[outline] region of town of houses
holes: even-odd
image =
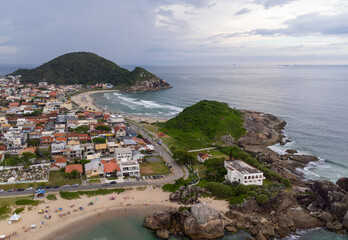
[[[20,76],[8,76],[0,78],[0,184],[38,182],[48,182],[51,171],[62,171],[69,173],[77,170],[87,181],[94,177],[100,177],[106,181],[110,179],[134,177],[140,179],[140,164],[144,159],[144,154],[148,154],[154,151],[154,146],[146,139],[141,138],[134,129],[128,127],[123,116],[116,114],[107,114],[103,112],[97,112],[77,107],[65,97],[81,89],[82,85],[49,85],[45,82],[24,85],[20,83]],[[101,88],[106,89],[111,88],[110,84],[99,84],[88,88]]]

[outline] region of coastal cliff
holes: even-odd
[[[319,161],[317,157],[309,155],[300,154],[295,149],[287,149],[284,154],[279,154],[268,147],[277,144],[285,145],[289,140],[282,134],[286,125],[285,121],[271,114],[246,110],[227,110],[225,105],[210,101],[202,101],[186,109],[175,118],[162,125],[163,129],[180,144],[185,138],[192,140],[191,134],[202,139],[207,139],[221,151],[227,149],[224,153],[230,156],[230,160],[234,157],[240,158],[249,164],[262,170],[268,182],[262,186],[246,186],[236,183],[228,183],[205,178],[208,183],[204,183],[198,187],[186,185],[174,190],[169,199],[170,201],[177,202],[191,208],[205,199],[200,197],[201,193],[230,201],[230,210],[221,215],[225,230],[233,233],[243,229],[257,239],[267,239],[282,238],[299,229],[312,229],[320,226],[345,236],[348,229],[348,178],[340,178],[336,183],[326,180],[311,180],[305,179],[301,170],[311,162]],[[177,222],[171,220],[176,216],[188,216],[192,214],[189,210],[182,214],[179,208],[177,211],[167,212],[167,224],[154,228],[149,223],[151,219],[156,219],[155,215],[147,217],[144,225],[152,229],[156,229],[159,236],[167,236],[171,233],[189,236],[190,238],[195,239],[196,235],[191,232],[185,232],[185,228],[182,224],[177,229]],[[217,228],[210,228],[210,233],[201,238],[210,239],[218,237]],[[243,129],[242,134],[235,138],[232,131],[227,129],[232,126],[236,129]],[[216,176],[219,172],[213,170],[224,166],[220,165],[218,159],[214,159],[214,169],[209,169]],[[188,142],[184,142],[181,146],[190,146]],[[223,114],[230,114],[231,118],[224,117]],[[203,147],[202,142],[198,142],[198,147]],[[210,117],[211,112],[216,115]],[[208,163],[202,166],[209,167]],[[193,227],[196,222],[192,221]]]

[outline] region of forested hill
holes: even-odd
[[[119,88],[131,91],[156,90],[171,87],[168,83],[151,73],[142,68],[138,67],[132,71],[122,68],[113,62],[108,60],[93,53],[85,52],[75,52],[62,55],[34,69],[19,69],[10,75],[22,75],[21,80],[22,83],[36,83],[44,81],[50,84],[54,83],[59,85],[78,84],[90,85],[98,83],[110,83]]]
[[[162,125],[162,131],[173,138],[182,149],[193,149],[208,146],[215,143],[225,142],[229,140],[234,141],[245,135],[246,131],[243,126],[244,122],[243,119],[243,115],[240,111],[231,108],[225,103],[214,101],[203,100],[191,106],[186,108],[179,114],[176,117],[169,120]]]

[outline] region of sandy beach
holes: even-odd
[[[81,93],[74,96],[70,99],[82,108],[87,110],[98,111],[105,111],[105,113],[110,114],[110,112],[102,107],[96,104],[96,100],[92,95],[96,93],[115,92],[117,92],[117,90],[100,90],[96,91],[90,91]],[[167,121],[169,119],[163,118],[153,117],[138,115],[133,115],[126,113],[122,113],[120,112],[124,117],[132,120],[138,122],[144,121],[150,123]]]
[[[180,207],[180,204],[169,202],[169,193],[163,192],[161,189],[148,186],[145,190],[140,190],[135,188],[119,194],[114,194],[92,197],[82,197],[81,199],[69,200],[62,199],[57,193],[57,200],[50,201],[44,198],[42,203],[28,211],[28,209],[21,213],[21,219],[18,223],[8,224],[8,219],[4,220],[0,222],[0,234],[10,235],[15,232],[11,239],[27,240],[36,239],[42,240],[51,239],[59,240],[60,239],[66,239],[66,236],[82,230],[86,227],[86,223],[93,225],[101,221],[111,217],[119,217],[137,214],[142,215],[151,213],[157,210]],[[201,200],[222,213],[228,211],[228,204],[226,201],[214,200],[210,198],[202,198]],[[37,213],[42,209],[48,211],[48,213],[42,214]],[[52,219],[44,219],[45,214],[50,214]],[[36,228],[30,229],[31,224],[36,224]],[[110,196],[114,196],[116,200],[110,200]],[[87,205],[91,201],[95,203],[91,206]],[[79,207],[83,207],[85,210],[79,210]],[[60,217],[59,214],[66,214],[65,216]],[[62,211],[56,211],[61,207]],[[44,220],[44,224],[40,223]],[[69,210],[70,214],[67,213]]]

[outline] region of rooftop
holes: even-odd
[[[231,169],[229,170],[236,170],[244,174],[251,174],[258,173],[262,173],[261,171],[251,166],[243,161],[239,160],[230,160],[225,162],[227,167]]]

